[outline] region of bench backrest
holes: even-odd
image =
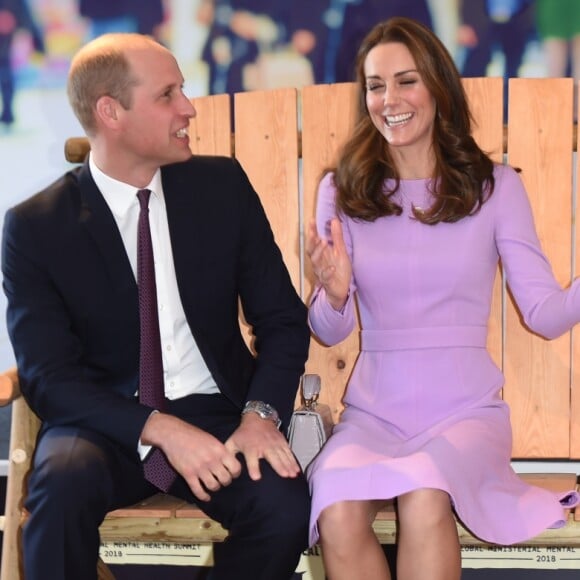
[[[304,227],[314,216],[317,183],[323,169],[331,163],[352,126],[356,104],[355,84],[345,83],[243,93],[234,96],[235,117],[233,138],[231,133],[229,97],[223,94],[192,99],[198,113],[189,127],[193,153],[233,155],[240,160],[262,200],[295,285],[306,302],[312,290],[309,262],[304,259],[302,244]],[[476,123],[475,138],[498,162],[504,161],[522,169],[522,175],[530,197],[540,238],[559,282],[567,286],[580,265],[580,242],[576,233],[576,127],[574,123],[573,79],[510,79],[507,125],[503,121],[502,82],[498,77],[464,80]],[[514,431],[513,458],[580,459],[580,371],[573,363],[580,358],[580,341],[574,341],[575,330],[554,341],[546,341],[524,328],[503,283],[500,268],[496,282],[488,345],[494,359],[504,372],[506,379],[503,395],[510,405]],[[359,351],[358,333],[353,333],[346,341],[332,348],[323,347],[313,340],[306,371],[322,376],[322,401],[329,404],[336,419],[342,407],[341,397]]]

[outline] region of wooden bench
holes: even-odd
[[[316,185],[323,169],[332,163],[338,148],[350,130],[356,107],[355,85],[348,83],[237,94],[235,98],[235,125],[231,134],[229,97],[222,95],[192,99],[198,114],[189,127],[193,153],[234,155],[240,160],[261,197],[296,288],[306,302],[312,290],[310,266],[303,256],[302,239],[304,225],[314,216]],[[580,242],[576,227],[576,196],[579,190],[573,177],[579,166],[576,157],[576,127],[573,122],[573,79],[511,79],[508,118],[504,126],[501,78],[465,79],[476,123],[475,138],[500,163],[503,159],[520,168],[533,206],[539,235],[560,283],[568,285],[580,265]],[[547,473],[523,476],[551,489],[565,490],[576,486],[580,444],[580,370],[573,362],[580,359],[580,342],[574,339],[575,330],[556,340],[548,342],[524,329],[498,272],[490,323],[489,347],[495,361],[504,370],[506,382],[503,394],[511,407],[514,436],[513,454],[514,459],[570,461],[570,474]],[[101,527],[102,541],[124,541],[178,543],[209,543],[223,540],[227,532],[204,514],[199,508],[160,494],[141,504],[110,513]],[[19,394],[15,370],[0,375],[0,404],[13,403],[9,474],[4,524],[3,555],[0,580],[20,580],[18,531],[22,520],[23,479],[28,470],[38,423]],[[306,372],[319,374],[322,379],[321,402],[329,404],[336,420],[342,409],[341,397],[359,351],[358,333],[353,333],[345,342],[328,349],[313,340]],[[568,524],[560,530],[549,530],[526,543],[541,546],[580,546],[580,513],[570,512]],[[374,525],[378,538],[385,544],[396,542],[396,515],[392,507],[380,513]],[[73,138],[66,143],[66,158],[72,162],[82,162],[89,148],[85,138]],[[457,523],[463,546],[481,543]],[[100,577],[107,578],[106,566],[101,566]]]

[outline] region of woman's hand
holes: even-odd
[[[333,218],[330,223],[331,242],[318,236],[315,222],[311,222],[307,232],[305,250],[311,261],[314,273],[318,281],[326,291],[328,301],[335,310],[341,310],[347,301],[352,275],[352,266],[345,246],[341,223],[338,218]]]

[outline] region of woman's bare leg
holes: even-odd
[[[382,548],[372,528],[372,523],[383,502],[369,501],[343,501],[330,506],[321,513],[318,523],[321,540],[322,555],[326,574],[328,580],[352,580],[356,578],[363,578],[367,580],[390,580],[391,576],[386,558]]]
[[[421,489],[403,495],[398,498],[398,510],[399,532],[397,559],[397,580],[459,580],[461,575],[461,554],[456,525],[448,494],[442,491],[433,489]]]

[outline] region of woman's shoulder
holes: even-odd
[[[507,164],[498,163],[494,163],[494,167],[493,174],[496,181],[496,186],[505,182],[521,181],[519,171],[511,165]]]
[[[501,213],[509,207],[521,207],[522,203],[526,205],[529,203],[525,186],[521,176],[521,172],[512,166],[507,164],[498,164],[494,165],[494,174],[495,182],[493,194],[489,200],[492,207],[501,208]]]
[[[336,187],[334,181],[334,177],[335,173],[331,170],[327,170],[322,176],[319,183],[319,191],[325,191],[330,190],[334,192],[336,191]]]
[[[494,190],[491,199],[508,195],[515,190],[523,190],[524,187],[519,170],[508,164],[495,163],[493,172],[494,182]]]
[[[334,171],[327,171],[321,178],[319,182],[318,189],[318,199],[319,205],[322,201],[325,205],[330,204],[334,205],[336,199],[337,191],[336,186],[334,180]]]
[[[337,207],[337,192],[334,180],[334,172],[328,170],[321,178],[319,182],[316,203],[317,210],[316,212],[318,217],[326,220],[338,214]]]

